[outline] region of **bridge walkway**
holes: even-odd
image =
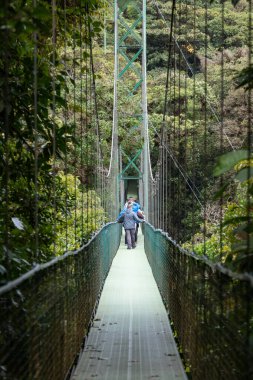
[[[120,247],[113,262],[102,293],[93,326],[90,331],[85,347],[71,380],[134,380],[150,379],[171,380],[187,380],[174,340],[165,308],[144,251],[144,237],[139,232],[137,248],[127,251],[123,235]]]

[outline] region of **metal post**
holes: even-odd
[[[123,209],[125,202],[125,181],[121,180],[119,174],[118,180],[120,188],[120,202],[121,210]],[[120,172],[121,174],[123,170],[122,163],[122,154],[121,147],[119,151],[120,159],[120,164],[119,162],[120,168]]]
[[[113,121],[113,125],[112,148],[112,155],[111,153],[112,161],[112,171],[114,192],[113,196],[115,197],[113,204],[114,204],[114,210],[113,214],[117,217],[119,209],[119,199],[118,182],[119,166],[118,143],[118,98],[117,91],[118,69],[118,1],[116,0],[114,2],[114,32],[115,36],[114,51],[114,69],[115,67],[114,76],[114,100]]]
[[[123,1],[114,0],[115,56],[114,97],[113,126],[113,144],[111,157],[112,161],[114,177],[117,176],[117,187],[118,200],[122,203],[124,188],[123,180],[126,181],[128,177],[134,176],[137,181],[139,180],[139,193],[140,201],[144,208],[146,219],[147,221],[149,217],[149,188],[150,170],[149,151],[148,130],[146,69],[146,0],[138,0],[140,1],[128,0]],[[144,141],[142,149],[135,154],[131,151],[123,151],[121,167],[119,173],[118,140],[118,115],[124,115],[124,106],[118,104],[118,88],[119,84],[123,84],[128,93],[128,100],[139,92],[140,108],[135,107],[132,114],[128,114],[128,120],[132,120],[132,123],[136,123],[136,116],[140,117],[141,123],[141,134]],[[137,17],[131,25],[124,20],[124,12],[130,4],[137,10]],[[134,74],[136,80],[134,84],[129,81],[129,72]],[[137,63],[140,56],[142,56],[142,69],[140,70]],[[131,128],[126,131],[126,135],[131,137],[132,129],[135,124]],[[138,25],[142,22],[142,37]],[[121,28],[117,27],[120,22]],[[120,61],[119,56],[122,58]],[[118,208],[116,204],[115,208]]]
[[[146,0],[143,0],[143,14],[142,37],[143,48],[142,57],[142,102],[143,124],[144,147],[143,148],[143,191],[145,218],[148,222],[149,218],[149,154],[148,131],[148,125],[147,102],[147,91],[146,68],[146,51],[147,53],[146,44]]]

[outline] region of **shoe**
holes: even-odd
[[[127,249],[131,249],[133,247],[127,247]]]
[[[136,246],[135,244],[132,248],[134,248],[132,249],[136,248]]]

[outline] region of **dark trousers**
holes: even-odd
[[[128,248],[136,247],[135,246],[135,229],[126,229],[125,231],[127,244]]]
[[[137,237],[138,233],[139,225],[140,224],[136,223],[135,228],[135,244],[137,241]],[[127,244],[127,240],[126,235],[125,233],[125,244]]]
[[[135,244],[137,242],[137,238],[138,234],[139,225],[140,224],[136,223],[135,230]],[[127,236],[125,233],[125,243],[127,246]]]
[[[138,234],[139,225],[137,222],[136,226],[135,235],[135,242],[137,242],[137,238]]]

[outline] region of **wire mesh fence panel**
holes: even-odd
[[[252,362],[253,352],[253,277],[247,274],[241,275],[232,272],[219,265],[212,264],[204,258],[184,251],[161,230],[156,230],[146,222],[144,226],[145,250],[155,278],[172,321],[175,333],[178,338],[180,349],[182,349],[186,364],[190,367],[193,380],[216,380],[220,379],[247,380],[253,379],[253,366]]]
[[[102,287],[120,242],[121,230],[121,225],[114,223],[110,223],[103,228],[89,243],[77,251],[67,253],[46,264],[40,265],[18,279],[0,288],[0,378],[7,380],[31,380],[38,379],[45,380],[49,379],[60,380],[65,378],[70,368],[73,364],[88,330]]]

